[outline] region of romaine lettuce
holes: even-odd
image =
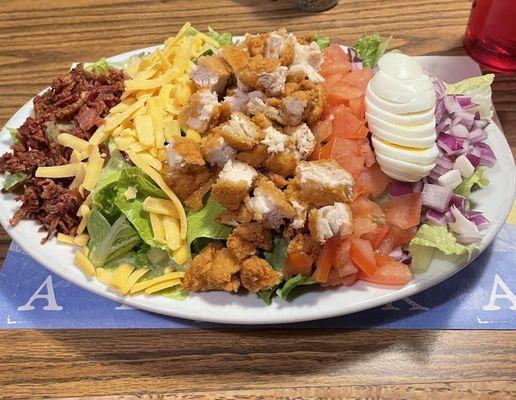
[[[88,217],[87,227],[90,238],[88,244],[90,252],[88,257],[95,267],[101,267],[110,261],[119,258],[127,253],[132,249],[139,244],[141,240],[137,233],[124,216],[122,215],[111,225],[99,210],[98,211],[94,206]]]
[[[194,252],[200,250],[200,248],[195,248],[195,242],[201,239],[209,239],[203,244],[207,244],[210,240],[226,240],[232,231],[232,227],[219,223],[215,220],[225,209],[221,204],[209,197],[204,207],[200,211],[190,212],[187,216],[187,242]]]
[[[95,73],[99,75],[106,74],[109,70],[110,65],[109,64],[105,58],[102,58],[96,62],[89,65],[85,68],[88,71]]]
[[[313,42],[317,43],[317,44],[321,50],[324,50],[329,47],[330,43],[330,38],[328,37],[320,37],[316,34],[314,34],[312,38]]]
[[[4,185],[2,189],[2,191],[6,192],[10,192],[14,191],[29,178],[29,175],[25,173],[21,172],[13,173],[6,172],[5,177]]]
[[[19,129],[15,128],[6,127],[6,128],[10,135],[13,142],[14,143],[16,143],[18,140],[17,135],[18,137],[18,130]]]
[[[379,35],[375,34],[370,36],[362,35],[356,42],[354,47],[357,52],[358,56],[361,60],[364,67],[369,67],[373,68],[377,65],[378,61],[384,53],[389,44],[392,37],[383,40]]]
[[[474,244],[468,245],[463,245],[457,242],[456,237],[450,232],[446,226],[435,226],[424,224],[420,226],[416,235],[411,241],[408,248],[410,254],[413,258],[412,262],[414,270],[418,272],[425,272],[431,259],[428,255],[429,251],[426,251],[420,247],[428,247],[437,249],[447,255],[456,255],[467,254],[468,260],[476,248]]]
[[[207,35],[212,38],[216,40],[221,46],[227,45],[231,45],[233,42],[233,38],[231,33],[227,32],[219,33],[215,31],[210,27],[209,26]]]
[[[487,177],[485,177],[485,167],[478,166],[475,171],[470,177],[463,180],[462,182],[454,191],[456,194],[464,197],[469,200],[471,196],[472,187],[476,185],[481,188],[485,188],[489,185],[489,181]]]
[[[277,271],[282,270],[286,256],[287,247],[289,243],[287,239],[282,236],[274,237],[273,248],[271,252],[264,252],[264,257],[267,262]]]
[[[491,100],[492,94],[491,85],[493,82],[495,75],[493,74],[486,74],[488,75],[479,76],[466,79],[459,82],[446,85],[446,94],[462,94],[471,97],[472,102],[479,105],[479,110],[481,118],[490,118],[492,115]]]
[[[276,290],[277,295],[284,299],[288,299],[289,295],[292,291],[294,289],[299,286],[306,285],[310,285],[318,282],[311,276],[306,276],[299,274],[286,281],[284,285],[280,288]]]

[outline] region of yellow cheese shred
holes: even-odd
[[[181,284],[181,280],[180,279],[177,279],[173,280],[160,283],[145,289],[145,294],[150,294],[158,292],[165,289],[180,285]]]
[[[136,283],[130,290],[130,293],[136,293],[141,291],[156,284],[168,281],[175,280],[184,276],[184,272],[173,272],[171,273],[165,274],[156,278]]]
[[[121,289],[124,285],[131,274],[135,268],[133,265],[127,264],[122,264],[118,266],[118,267],[111,280],[111,286],[112,286],[117,289]]]
[[[93,265],[86,255],[79,251],[76,252],[75,253],[75,261],[76,263],[82,270],[87,276],[94,276],[97,274]]]
[[[149,270],[150,269],[144,268],[140,268],[131,273],[130,275],[120,289],[122,293],[126,294],[129,293],[130,289],[135,285],[137,281],[145,275]]]

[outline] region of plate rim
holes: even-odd
[[[405,298],[428,289],[448,279],[469,265],[486,250],[502,228],[510,212],[512,205],[512,201],[507,201],[507,207],[497,220],[484,238],[478,252],[467,262],[462,261],[455,267],[428,278],[414,285],[389,289],[388,292],[375,297],[362,300],[351,305],[343,305],[341,309],[317,310],[317,315],[298,313],[294,313],[287,317],[270,315],[253,318],[229,315],[215,315],[205,314],[201,316],[180,309],[181,302],[175,301],[178,306],[167,309],[147,303],[149,296],[123,296],[112,290],[106,285],[102,284],[101,288],[91,285],[92,280],[101,283],[92,277],[86,280],[79,280],[71,278],[60,268],[50,264],[36,251],[31,248],[32,240],[26,240],[4,218],[0,218],[0,222],[10,237],[31,257],[48,270],[61,278],[74,284],[85,290],[113,301],[127,305],[131,307],[163,315],[191,320],[225,324],[252,325],[269,325],[297,323],[341,316],[363,311]],[[516,189],[514,163],[514,157],[503,131],[494,118],[492,122],[496,129],[496,135],[500,136],[504,149],[510,157],[513,167],[510,174],[512,178],[504,197],[513,199]],[[107,58],[108,60],[121,61],[135,54],[152,51],[162,45],[158,45],[129,51]],[[15,112],[8,120],[2,129],[3,133],[10,122],[20,114],[24,114],[32,109],[34,96]],[[386,288],[385,286],[367,283],[367,287]],[[4,201],[6,195],[0,194],[0,203]]]

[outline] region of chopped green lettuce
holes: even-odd
[[[117,185],[122,172],[124,170],[130,167],[129,163],[125,161],[121,154],[116,148],[112,140],[109,144],[110,158],[105,168],[103,168],[93,192],[92,199],[93,204],[99,209],[110,222],[112,222],[120,215],[120,211],[114,202],[117,192]]]
[[[284,299],[288,299],[289,295],[296,287],[306,285],[310,285],[318,282],[311,276],[306,276],[299,274],[286,281],[284,285],[280,288],[276,290],[277,295]]]
[[[210,27],[209,26],[207,35],[212,38],[216,40],[221,46],[227,45],[231,45],[233,42],[233,37],[231,33],[229,32],[217,33],[219,32],[215,31]]]
[[[287,247],[289,243],[287,239],[282,236],[274,237],[273,247],[271,252],[264,252],[264,257],[267,262],[277,271],[282,270],[286,256]]]
[[[279,286],[280,285],[276,285],[271,288],[266,290],[262,290],[257,293],[261,300],[263,300],[266,304],[270,305],[272,302],[273,297],[276,295],[276,291]]]
[[[10,192],[14,191],[29,178],[28,174],[22,172],[12,173],[7,172],[5,175],[4,187],[3,185],[2,191],[6,192]]]
[[[110,261],[121,257],[139,244],[141,240],[138,234],[125,217],[122,215],[111,225],[99,210],[98,211],[94,206],[88,218],[87,226],[90,237],[88,245],[90,250],[89,258],[95,267],[101,267]]]
[[[392,37],[390,37],[384,40],[377,34],[375,34],[370,36],[362,35],[356,42],[354,47],[357,52],[358,56],[362,61],[363,67],[369,67],[373,68],[377,65],[378,61],[384,53],[389,44]]]
[[[320,37],[316,34],[314,34],[312,38],[313,42],[317,43],[317,44],[321,50],[324,50],[329,47],[330,43],[330,38],[328,37]]]
[[[158,293],[164,296],[175,300],[182,301],[187,297],[189,293],[188,289],[178,286],[175,287],[166,289]]]
[[[219,223],[215,219],[225,210],[222,205],[210,197],[209,197],[204,207],[198,211],[190,212],[187,216],[187,244],[192,247],[192,251],[197,252],[201,246],[196,247],[194,242],[198,241],[200,239],[210,239],[202,241],[206,244],[212,240],[226,240],[232,231],[232,227]]]
[[[470,97],[474,103],[479,105],[479,110],[481,118],[488,118],[492,115],[491,102],[491,98],[492,94],[491,85],[493,83],[495,75],[493,74],[486,74],[488,75],[479,76],[466,79],[459,82],[446,85],[446,94],[462,94]]]
[[[100,75],[106,74],[109,70],[110,66],[106,59],[102,58],[96,62],[89,65],[85,68],[86,70],[97,74]]]
[[[137,231],[142,240],[150,246],[166,249],[166,245],[159,243],[155,241],[151,224],[149,213],[143,210],[143,202],[148,197],[168,198],[164,192],[160,189],[137,167],[133,167],[122,170],[116,186],[116,196],[114,199],[114,203],[130,222]],[[128,200],[125,194],[130,186],[137,188],[136,198]]]
[[[464,197],[469,200],[471,196],[472,189],[475,185],[481,188],[485,188],[489,185],[489,181],[485,174],[485,167],[479,166],[472,175],[468,178],[464,179],[460,185],[453,190],[456,194]]]
[[[7,130],[10,135],[13,142],[14,143],[16,143],[18,140],[17,135],[18,137],[18,128],[14,128],[6,127]]]
[[[428,247],[437,249],[447,255],[456,255],[467,254],[467,258],[470,259],[476,247],[475,245],[463,245],[457,242],[456,237],[444,226],[435,226],[424,224],[420,226],[416,235],[411,241],[408,248],[410,254],[413,258],[412,262],[418,272],[425,272],[432,257],[428,257],[428,253],[419,247]]]

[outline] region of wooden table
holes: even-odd
[[[516,394],[516,335],[508,331],[252,331],[216,330],[18,331],[0,331],[0,398],[92,396],[106,397],[124,395],[123,399],[150,398],[159,393],[174,399],[215,398],[226,399],[285,398],[346,398],[419,399],[514,398]],[[378,32],[384,35],[394,34],[393,45],[411,54],[463,54],[461,42],[471,2],[454,0],[341,0],[339,6],[324,13],[307,13],[296,10],[288,0],[277,1],[229,0],[224,1],[92,0],[13,0],[0,2],[0,125],[29,98],[46,86],[55,75],[66,70],[72,61],[92,61],[101,57],[160,43],[188,20],[201,29],[229,30],[236,34],[271,30],[283,26],[293,31],[315,30],[342,43],[352,43],[363,32]],[[494,99],[500,119],[514,151],[516,147],[516,78],[499,76],[494,85]],[[4,259],[10,239],[2,232],[0,239],[0,263]]]

